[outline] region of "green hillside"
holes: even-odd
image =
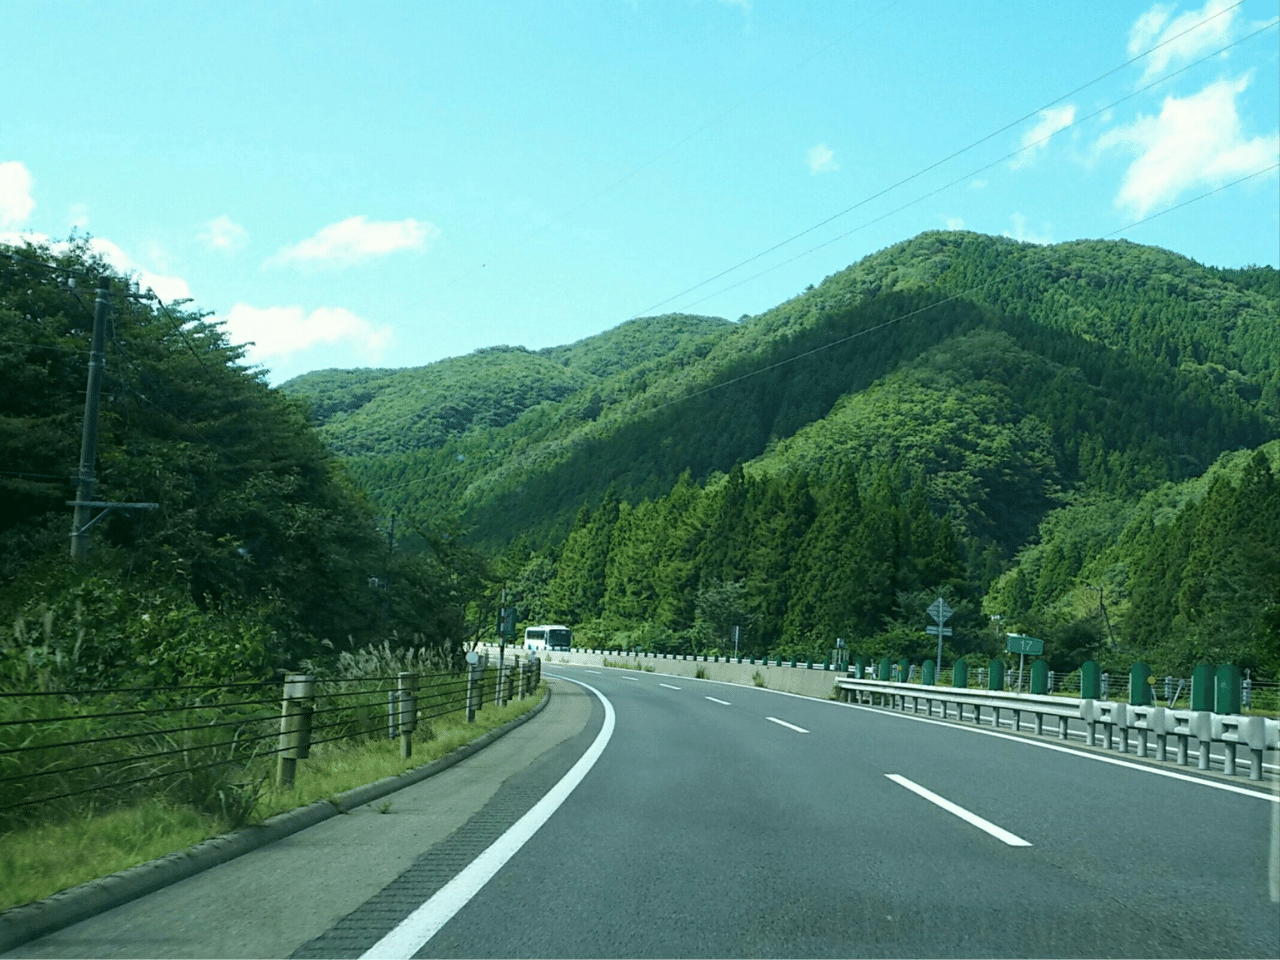
[[[1276,462],[1280,439],[1280,285],[1272,268],[1209,269],[1167,251],[1114,241],[1041,247],[967,233],[928,233],[869,257],[767,312],[738,322],[677,314],[631,321],[573,344],[536,351],[499,346],[412,370],[317,371],[270,391],[213,324],[122,298],[114,311],[99,465],[102,497],[160,502],[155,514],[113,514],[97,528],[91,579],[65,570],[66,494],[55,481],[74,460],[88,311],[59,281],[58,270],[102,271],[83,248],[58,261],[45,249],[0,264],[0,309],[10,333],[0,346],[0,484],[7,493],[0,516],[0,603],[18,625],[20,662],[64,664],[88,622],[97,633],[92,670],[125,676],[169,663],[154,651],[182,650],[203,672],[272,670],[291,657],[392,634],[448,646],[490,629],[497,592],[505,583],[524,620],[571,622],[587,642],[642,644],[654,649],[719,650],[732,624],[746,627],[745,652],[822,656],[836,636],[891,655],[925,656],[920,611],[941,592],[956,610],[948,656],[999,652],[996,622],[1047,637],[1057,668],[1086,657],[1148,656],[1170,671],[1206,656],[1280,673],[1280,513]],[[50,623],[38,653],[26,623]],[[191,623],[212,641],[189,643]]]
[[[487,553],[507,549],[505,575],[519,579],[538,612],[605,631],[655,630],[672,642],[690,642],[723,592],[740,590],[761,648],[820,642],[839,623],[868,636],[908,621],[903,598],[949,584],[971,643],[990,643],[982,604],[1006,593],[1010,568],[1035,563],[1034,545],[1054,529],[1070,529],[1100,549],[1104,539],[1088,510],[1125,518],[1144,495],[1203,475],[1228,451],[1255,449],[1280,435],[1279,289],[1273,268],[1210,269],[1167,251],[1124,242],[1080,242],[1044,247],[962,232],[926,234],[873,255],[767,312],[640,358],[622,353],[624,327],[593,339],[590,387],[529,408],[513,420],[456,433],[438,447],[351,459],[350,468],[376,504],[431,523],[451,522]],[[831,537],[820,530],[879,525],[898,551],[876,575],[864,570],[858,583],[876,584],[877,595],[837,582],[794,556],[796,545]],[[1075,632],[1075,650],[1098,645],[1101,633],[1062,609],[1062,595],[1043,591],[1016,610],[1027,621]],[[864,512],[858,520],[829,515],[841,484],[856,492]],[[717,537],[741,540],[739,561],[712,564],[705,543]],[[733,509],[721,503],[739,466],[744,499]],[[543,354],[565,358],[579,345]],[[784,541],[789,560],[773,552]]]
[[[422,367],[397,370],[327,370],[308,373],[283,384],[280,390],[309,402],[312,419],[325,441],[342,456],[381,456],[439,447],[450,439],[513,423],[520,415],[545,402],[555,403],[592,387],[611,376],[690,347],[707,346],[733,326],[726,321],[707,317],[671,315],[629,321],[610,331],[566,345],[533,352],[521,347],[491,347]],[[587,408],[602,402],[597,394],[586,397]]]
[[[868,258],[792,300],[698,344],[623,370],[558,403],[530,409],[506,427],[461,434],[438,449],[353,461],[357,477],[385,507],[457,515],[481,543],[499,545],[515,528],[538,540],[562,537],[581,502],[597,502],[611,483],[626,500],[659,495],[686,469],[699,481],[761,456],[779,443],[812,459],[821,446],[835,444],[849,417],[879,398],[886,409],[874,414],[876,462],[889,449],[925,457],[908,439],[920,430],[919,411],[940,410],[929,429],[942,437],[970,430],[975,417],[1017,409],[1023,444],[1039,424],[1053,462],[1044,481],[1065,491],[1079,486],[1130,494],[1204,471],[1223,450],[1259,445],[1277,430],[1276,359],[1265,347],[1276,328],[1276,298],[1266,293],[1270,271],[1213,271],[1164,251],[1123,243],[1077,243],[1045,248],[965,233],[925,235]],[[1006,552],[1016,547],[1049,507],[1043,491],[1019,508],[1025,493],[992,487],[982,520],[961,486],[949,493],[933,482],[936,505],[961,508],[966,531],[996,530]],[[876,391],[828,423],[838,402],[874,386]],[[966,340],[979,332],[1002,334],[999,340]],[[798,448],[783,442],[811,426]],[[916,405],[903,402],[903,390],[920,392]],[[890,379],[896,372],[913,379],[914,387]]]

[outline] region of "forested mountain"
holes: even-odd
[[[0,668],[93,661],[82,669],[123,678],[168,669],[261,673],[326,648],[393,634],[451,648],[490,626],[498,589],[505,583],[524,621],[567,621],[586,642],[701,651],[724,649],[730,625],[745,627],[744,652],[822,656],[839,636],[865,652],[925,657],[924,607],[942,593],[956,610],[947,655],[999,652],[1002,628],[1041,634],[1056,668],[1143,655],[1170,672],[1209,656],[1280,674],[1280,284],[1272,267],[1213,270],[1166,251],[1123,242],[1080,242],[1044,247],[962,232],[925,234],[867,258],[764,314],[737,322],[681,315],[639,319],[562,348],[495,347],[413,370],[318,371],[271,391],[214,323],[119,294],[113,298],[99,470],[102,498],[161,503],[155,512],[114,512],[96,528],[89,571],[67,569],[65,475],[75,459],[91,307],[65,280],[107,271],[82,245],[62,254],[30,247],[0,266],[0,605],[19,639],[0,649]]]
[[[886,397],[886,411],[874,415],[880,451],[902,449],[917,460],[925,454],[909,442],[929,404],[949,400],[932,419],[932,431],[967,430],[953,415],[973,421],[979,407],[1003,410],[1004,426],[1020,432],[1019,450],[1041,429],[1041,455],[1053,454],[1049,482],[1065,490],[1080,485],[1130,493],[1203,472],[1223,450],[1258,445],[1276,434],[1278,369],[1274,341],[1276,299],[1265,294],[1268,267],[1250,284],[1194,263],[1163,251],[1121,242],[1076,243],[1044,248],[965,233],[928,234],[874,255],[772,311],[618,372],[558,401],[532,407],[506,427],[484,427],[454,436],[441,446],[352,461],[357,476],[384,507],[460,516],[480,542],[498,545],[516,528],[538,541],[562,536],[581,502],[598,502],[611,483],[626,500],[659,495],[687,468],[698,481],[755,458],[812,423],[803,446],[810,460],[829,428]],[[1042,501],[1003,536],[1005,548],[1015,548],[1044,513]],[[827,423],[838,402],[874,386],[876,391]],[[994,487],[990,496],[1015,504],[1019,499]],[[918,393],[920,404],[901,403],[902,390]],[[958,501],[937,488],[935,506]],[[982,527],[970,504],[966,529]],[[966,339],[981,332],[998,339]]]
[[[690,346],[711,342],[732,326],[726,321],[705,317],[669,315],[624,323],[614,330],[567,345],[536,351],[507,346],[483,348],[466,357],[452,358],[424,367],[395,370],[325,370],[305,374],[283,384],[281,390],[309,402],[312,420],[323,439],[337,452],[345,456],[382,455],[440,447],[446,440],[485,428],[506,426],[527,410],[546,401],[557,402],[616,374]]]
[[[648,352],[622,348],[657,320],[635,321],[593,339],[591,369],[570,359],[579,346],[541,352],[540,358],[593,378],[557,399],[543,395],[506,424],[476,420],[437,443],[412,443],[389,455],[352,457],[349,466],[376,504],[429,523],[451,522],[487,552],[505,551],[501,573],[518,586],[528,617],[570,620],[603,639],[625,635],[659,644],[716,644],[726,607],[752,623],[753,649],[822,649],[838,633],[889,646],[920,643],[917,606],[933,591],[949,592],[958,610],[956,650],[996,644],[988,613],[1071,634],[1072,654],[1119,641],[1093,625],[1094,612],[1066,609],[1057,593],[1010,605],[1009,569],[1035,563],[1034,545],[1091,509],[1130,510],[1146,494],[1201,476],[1227,451],[1254,450],[1280,435],[1280,301],[1274,268],[1211,269],[1167,251],[1124,242],[1085,241],[1042,247],[963,232],[928,233],[873,255],[770,311],[734,324],[699,319],[698,332]],[[1063,590],[1084,576],[1083,558]]]

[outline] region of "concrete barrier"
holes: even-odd
[[[844,674],[818,664],[808,668],[803,662],[793,667],[788,661],[779,666],[776,662],[721,659],[717,661],[678,655],[664,657],[660,654],[607,652],[575,649],[568,651],[548,651],[542,655],[544,668],[553,670],[559,663],[600,668],[606,665],[641,672],[651,672],[668,676],[695,678],[700,668],[706,679],[749,686],[757,685],[755,678],[758,673],[764,686],[770,689],[823,699],[833,699],[836,694],[836,683]],[[497,647],[481,645],[480,649],[486,649],[496,657]]]

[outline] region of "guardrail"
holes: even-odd
[[[1098,725],[1103,727],[1102,747],[1128,753],[1131,733],[1136,734],[1136,756],[1151,757],[1149,735],[1155,735],[1155,760],[1168,761],[1169,737],[1175,738],[1177,765],[1188,766],[1190,740],[1196,740],[1198,770],[1209,770],[1211,742],[1224,744],[1223,773],[1236,776],[1237,751],[1241,746],[1251,752],[1249,780],[1261,781],[1264,751],[1280,749],[1280,720],[1150,706],[1136,706],[1118,702],[881,681],[848,676],[834,681],[846,702],[861,702],[906,711],[921,712],[921,704],[930,717],[938,704],[943,719],[950,719],[953,708],[956,720],[981,724],[988,716],[992,725],[999,728],[1003,712],[1011,712],[1015,731],[1022,731],[1022,714],[1029,714],[1036,735],[1043,735],[1046,717],[1056,721],[1058,739],[1066,740],[1071,719],[1085,723],[1087,745],[1098,746]]]

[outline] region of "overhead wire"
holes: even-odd
[[[1097,117],[1132,98],[1170,80],[1188,70],[1217,57],[1226,51],[1280,25],[1279,21],[1271,21],[1259,29],[1135,90],[1121,98],[1048,134],[984,165],[974,169],[873,219],[868,220],[851,229],[770,267],[685,305],[685,310],[768,274],[848,237],[855,233],[956,186],[973,177],[1048,142],[1051,138]]]
[[[874,333],[951,303],[998,283],[1039,267],[1065,252],[1048,246],[1036,260],[926,305],[891,318],[873,326],[836,339],[740,375],[636,411],[636,416],[646,417],[686,401],[710,394],[793,363],[828,349]],[[1255,178],[1280,169],[1278,162],[1128,224],[1098,238],[1104,241]],[[510,457],[511,449],[471,463],[468,468],[458,468],[434,472],[423,477],[365,491],[371,495],[432,480]]]
[[[1040,113],[1144,58],[1165,46],[1198,29],[1242,5],[1246,0],[1238,1],[1103,73],[959,149],[838,212],[743,260],[671,296],[657,302],[632,315],[632,318],[638,318],[701,288],[789,244],[944,165],[954,159],[1031,119]]]
[[[1245,0],[1240,1],[1225,8],[1113,68],[1033,111],[940,160],[932,164],[891,186],[799,233],[732,267],[646,309],[643,313],[670,302],[768,254],[869,202],[917,178],[921,175],[935,168],[1027,120],[1043,110],[1056,104],[1091,86],[1122,69],[1140,60],[1166,45],[1205,25],[1214,19],[1241,5]],[[1158,79],[1139,88],[1108,105],[1086,116],[1082,117],[1044,137],[1026,144],[1014,151],[963,175],[932,191],[921,196],[855,228],[756,274],[722,289],[715,294],[711,294],[687,305],[694,306],[723,292],[734,288],[810,254],[913,205],[967,180],[976,174],[1005,162],[1022,153],[1035,147],[1060,132],[1083,123],[1128,100],[1208,60],[1221,55],[1225,51],[1258,35],[1277,26],[1277,21],[1271,21],[1259,29],[1200,58]],[[478,466],[483,466],[503,459],[510,455],[510,451],[504,451],[489,457],[470,461],[466,465],[434,472],[424,477],[370,489],[365,492],[370,495],[407,487],[420,483],[464,472],[472,471]],[[759,370],[713,386],[645,409],[644,413],[654,412],[691,398],[719,389],[793,361],[851,338],[843,338],[829,344],[815,348],[805,354],[764,367]],[[1126,225],[1106,235],[1101,239],[1107,239],[1146,223],[1175,210],[1267,172],[1261,170],[1169,208],[1162,212]],[[977,286],[974,290],[964,291],[957,295],[904,316],[896,318],[869,330],[858,333],[852,336],[861,336],[908,318],[916,313],[936,307],[981,288]]]
[[[459,278],[458,283],[468,280],[491,262],[524,245],[547,230],[598,200],[668,155],[714,126],[831,49],[842,43],[901,0],[890,0],[855,26],[789,67],[733,105],[703,123],[684,137],[656,153],[620,177],[559,215],[528,232],[498,255],[485,257],[484,262]]]

